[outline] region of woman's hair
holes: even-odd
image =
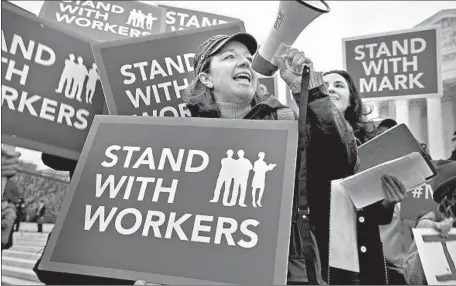
[[[189,105],[198,107],[198,111],[215,112],[219,113],[219,110],[214,97],[212,89],[207,87],[200,81],[199,76],[196,76],[190,84],[184,94],[183,98],[185,102]],[[258,80],[256,91],[252,101],[252,105],[262,102],[268,98],[271,94],[265,92],[261,87]],[[210,71],[210,64],[212,57],[209,57],[202,66],[201,71],[206,73]]]
[[[324,73],[324,75],[333,74],[338,74],[344,78],[347,82],[350,94],[349,97],[349,105],[344,113],[344,117],[353,129],[356,138],[362,143],[363,143],[371,139],[375,136],[375,127],[373,122],[364,118],[372,112],[372,108],[369,106],[362,103],[361,97],[357,88],[352,78],[346,71],[342,70],[331,70],[331,71]]]

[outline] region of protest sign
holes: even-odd
[[[2,142],[13,145],[40,151],[67,158],[77,159],[84,143],[94,115],[101,113],[105,102],[96,66],[88,39],[71,35],[50,23],[22,10],[7,2],[2,2]]]
[[[261,85],[262,85],[266,88],[267,92],[276,96],[278,96],[278,73],[271,77],[266,77],[259,74],[258,73],[259,78],[258,78]]]
[[[190,116],[182,97],[189,84],[194,77],[193,59],[201,44],[210,37],[219,34],[232,34],[245,31],[244,25],[241,21],[211,27],[164,33],[138,38],[93,44],[93,50],[94,56],[98,65],[108,108],[110,114],[115,115],[171,116],[176,117],[183,117]]]
[[[138,37],[163,32],[165,31],[165,9],[150,5],[137,1],[71,1],[61,0],[59,1],[45,1],[39,15],[40,18],[45,19],[68,29],[75,33],[85,35],[95,41],[103,41],[121,39],[132,37]]]
[[[418,252],[428,285],[456,285],[456,269],[455,265],[456,261],[456,228],[451,229],[448,238],[442,238],[437,230],[427,228],[421,228],[417,229],[412,229],[414,237],[417,246]]]
[[[416,188],[411,191],[407,192],[407,197],[401,203],[401,213],[400,215],[402,219],[407,219],[417,221],[418,217],[426,213],[435,209],[437,205],[433,198],[433,193],[431,185],[426,183]]]
[[[191,29],[196,28],[206,27],[233,22],[237,22],[242,20],[215,14],[199,11],[165,5],[159,3],[157,7],[162,7],[166,9],[166,32]]]
[[[412,29],[343,39],[343,55],[344,67],[353,79],[364,99],[380,99],[378,100],[419,98],[435,96],[442,96],[441,65],[439,26]]]
[[[236,284],[253,283],[262,285],[286,283],[292,200],[297,141],[297,123],[288,121],[244,121],[240,124],[230,120],[218,119],[115,116],[96,116],[90,131],[57,221],[40,265],[40,269],[134,280],[141,280],[164,284]]]

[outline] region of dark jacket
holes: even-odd
[[[339,179],[354,174],[357,164],[357,149],[354,135],[342,115],[334,105],[327,94],[318,87],[309,91],[307,119],[307,170],[307,192],[310,210],[310,219],[316,230],[316,238],[321,259],[322,273],[323,278],[326,279],[328,270],[329,227],[329,199],[331,180]],[[304,246],[296,234],[307,236],[307,242],[311,239],[307,230],[303,230],[300,223],[293,219],[291,227],[291,236],[289,256],[289,280],[292,275],[294,280],[288,283],[307,283],[309,279],[306,270],[306,264],[304,254]],[[243,119],[264,119],[269,120],[277,118],[274,114],[277,110],[284,107],[272,95],[265,102],[254,105],[252,110]],[[218,112],[201,112],[197,106],[188,106],[189,109],[194,117],[204,117],[219,118]],[[297,210],[297,194],[295,193],[293,212]],[[294,98],[299,107],[299,94],[294,94]],[[304,148],[299,147],[300,153]],[[313,254],[319,256],[317,252]]]
[[[356,140],[351,129],[342,115],[324,92],[310,89],[308,102],[307,125],[307,191],[309,203],[311,223],[314,229],[321,260],[322,276],[325,281],[332,284],[353,284],[358,280],[363,284],[386,284],[386,272],[382,245],[378,226],[390,223],[392,219],[393,209],[385,210],[380,202],[367,207],[357,212],[357,232],[359,249],[360,273],[358,274],[336,269],[329,270],[329,229],[331,181],[349,176],[355,173],[359,163],[357,153]],[[294,97],[299,106],[299,97],[297,93]],[[366,252],[362,252],[360,248],[366,248]]]
[[[392,220],[394,209],[394,205],[389,209],[385,209],[380,202],[378,202],[357,211],[357,235],[358,253],[360,269],[359,273],[350,272],[345,270],[331,268],[328,272],[328,284],[341,285],[351,285],[355,284],[376,285],[384,285],[388,284],[387,275],[386,262],[384,256],[383,245],[380,234],[379,225],[384,225],[389,224]],[[329,257],[328,249],[330,243],[325,239],[329,237],[329,225],[324,230],[325,234],[321,234],[320,238],[325,244],[321,243],[321,255],[325,257]],[[322,220],[321,224],[325,223]]]

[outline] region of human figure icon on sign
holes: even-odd
[[[57,93],[62,93],[64,85],[66,85],[65,88],[65,96],[70,99],[70,89],[73,79],[73,77],[74,69],[76,65],[75,60],[75,56],[74,54],[70,54],[68,59],[65,60],[65,65],[60,78],[57,89],[54,91]]]
[[[146,17],[146,27],[148,30],[152,30],[153,22],[154,21],[158,19],[159,18],[152,17],[154,16],[150,13],[148,13],[148,15]]]
[[[234,154],[233,150],[227,150],[226,155],[228,156],[221,160],[221,167],[214,192],[214,196],[210,202],[217,203],[219,200],[222,187],[224,185],[223,205],[225,206],[228,205],[228,199],[230,192],[231,183],[234,177],[233,170],[235,161],[233,158],[233,154]]]
[[[248,180],[250,172],[253,167],[251,163],[248,159],[244,157],[245,154],[243,150],[240,150],[237,152],[238,158],[235,162],[235,167],[233,171],[235,175],[234,176],[234,187],[231,200],[229,206],[237,205],[236,204],[239,195],[239,206],[243,207],[247,207],[245,203],[244,203],[246,195],[247,185]]]
[[[88,73],[87,69],[83,63],[83,59],[79,55],[78,59],[78,63],[76,64],[76,68],[73,77],[74,80],[71,92],[71,96],[72,98],[76,98],[79,102],[82,102],[81,95],[82,95],[82,91],[84,84],[86,76],[87,78]]]
[[[265,155],[264,151],[258,154],[259,159],[256,162],[255,160],[253,168],[254,174],[252,181],[252,191],[253,207],[263,207],[261,202],[263,197],[265,186],[266,173],[273,170],[277,164],[268,164],[264,161]],[[259,189],[258,199],[256,201],[256,194]]]
[[[92,68],[89,70],[88,75],[88,80],[86,84],[86,103],[92,104],[92,99],[95,92],[97,81],[100,80],[100,77],[98,72],[96,63],[93,63]]]
[[[138,10],[136,16],[137,16],[137,20],[136,25],[135,27],[139,27],[143,29],[144,29],[144,25],[146,16],[143,14],[141,10]]]
[[[135,25],[136,23],[137,14],[136,9],[132,9],[130,12],[128,19],[126,23],[128,25]]]

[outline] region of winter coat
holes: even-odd
[[[382,206],[381,201],[373,204],[361,209],[356,212],[356,225],[358,256],[360,269],[359,273],[334,268],[326,269],[328,271],[326,276],[328,284],[341,285],[365,284],[368,285],[384,285],[388,284],[386,262],[384,257],[383,246],[380,234],[379,226],[389,224],[392,220],[394,209],[394,205],[387,209]],[[319,217],[317,219],[316,234],[322,259],[322,265],[328,266],[329,252],[329,205],[327,209],[322,209],[327,213],[321,216],[328,215],[328,223]],[[330,193],[325,193],[321,192],[319,198],[321,209],[330,199]]]
[[[307,274],[302,237],[306,237],[304,243],[310,243],[314,246],[313,255],[317,256],[318,261],[321,257],[321,262],[316,263],[314,270],[318,271],[320,267],[325,279],[328,267],[329,227],[329,197],[331,181],[352,175],[355,171],[358,159],[355,138],[352,131],[348,126],[343,116],[334,105],[329,97],[319,86],[309,91],[307,119],[306,124],[307,133],[306,148],[307,159],[306,170],[307,176],[306,189],[310,211],[310,221],[320,235],[316,235],[316,241],[308,230],[303,230],[301,224],[294,219],[291,226],[291,236],[289,254],[288,276],[294,279],[288,283],[307,283],[309,279]],[[242,119],[261,119],[272,120],[277,118],[274,114],[277,110],[283,107],[272,95],[265,102],[254,105],[253,109]],[[215,112],[200,112],[196,106],[188,106],[194,117],[207,117],[216,118],[220,116]],[[298,194],[295,194],[293,202],[293,218],[296,216]],[[295,100],[299,107],[299,94],[294,94]],[[298,146],[299,152],[305,150],[303,146]],[[315,246],[318,242],[319,252]]]

